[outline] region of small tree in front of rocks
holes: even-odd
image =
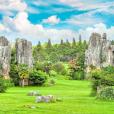
[[[18,67],[18,70],[19,76],[21,80],[21,86],[24,87],[25,83],[25,79],[29,78],[29,75],[28,66],[24,64],[20,64]]]

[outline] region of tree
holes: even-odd
[[[42,48],[40,40],[37,45],[37,49],[38,51]]]
[[[19,66],[18,64],[18,70],[19,76],[21,80],[21,86],[24,87],[25,83],[25,79],[29,77],[29,75],[28,66],[24,64],[20,64]]]
[[[72,45],[74,48],[76,45],[76,43],[75,38],[73,38]]]
[[[114,40],[113,41],[112,39],[111,44],[114,45]]]
[[[64,43],[63,39],[61,39],[61,43],[59,44],[63,45]]]
[[[12,80],[16,87],[17,86],[19,85],[19,79],[18,66],[15,64],[11,64],[10,66],[10,70],[9,74]]]
[[[47,48],[51,48],[52,46],[51,39],[48,39]]]
[[[79,45],[83,44],[82,43],[82,38],[80,34],[79,36]]]
[[[66,46],[70,47],[70,43],[68,39],[66,41]]]

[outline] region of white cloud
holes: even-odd
[[[0,0],[0,12],[2,12],[7,15],[12,15],[12,11],[25,11],[27,8],[27,4],[23,1],[25,0]]]
[[[69,19],[66,20],[67,23],[73,24],[80,27],[85,27],[94,25],[98,23],[102,23],[101,22],[103,23],[103,20],[99,18],[96,18],[92,15],[96,12],[92,11],[87,13],[86,13],[74,16],[73,16]]]
[[[31,39],[32,37],[33,41],[37,40],[36,41],[38,40],[45,41],[49,38],[51,38],[53,42],[57,42],[60,41],[61,37],[62,38],[64,39],[69,38],[69,39],[76,36],[77,34],[77,33],[71,30],[64,29],[60,30],[54,29],[48,29],[44,28],[41,24],[35,24],[35,25],[31,23],[28,19],[28,14],[25,12],[19,12],[16,16],[15,18],[8,17],[4,17],[4,20],[3,18],[2,24],[4,25],[4,29],[2,29],[3,31],[1,32],[8,34],[12,34],[12,35],[14,34],[17,38],[19,36],[24,37],[28,39]],[[16,35],[17,33],[17,36]]]
[[[27,8],[27,6],[25,2],[21,0],[0,0],[0,10],[10,10],[23,11]]]
[[[87,27],[84,31],[84,29],[79,30],[79,32],[82,36],[83,38],[89,40],[89,38],[92,32],[93,34],[93,32],[100,33],[102,36],[103,33],[107,33],[108,39],[113,40],[114,38],[114,31],[113,33],[114,29],[114,26],[110,27],[112,28],[107,28],[105,24],[101,23],[97,24],[96,24],[92,27]]]
[[[95,9],[98,13],[98,11],[101,12],[106,12],[114,14],[114,9],[113,9],[109,7],[113,7],[114,5],[114,1],[110,1],[106,0],[105,2],[92,0],[89,1],[85,0],[86,1],[82,0],[59,0],[61,3],[69,5],[73,7],[75,7],[79,9],[80,10],[90,10]]]
[[[56,15],[55,15],[48,17],[48,18],[43,20],[43,23],[56,24],[57,24],[61,21],[60,20]]]
[[[15,18],[5,17],[0,25],[0,31],[1,35],[5,35],[12,40],[12,38],[14,39],[18,37],[24,37],[36,44],[38,41],[39,40],[43,42],[50,38],[54,42],[60,42],[60,40],[61,38],[66,39],[68,38],[71,41],[73,37],[77,38],[78,41],[78,35],[81,34],[83,39],[87,39],[88,40],[92,32],[97,32],[102,34],[102,33],[106,32],[109,38],[112,39],[113,39],[114,33],[114,27],[108,28],[107,28],[105,24],[101,23],[99,23],[92,26],[94,27],[87,27],[86,29],[82,29],[77,32],[72,30],[66,29],[60,29],[62,30],[56,29],[47,29],[43,27],[43,26],[39,24],[35,24],[35,25],[31,23],[28,19],[28,14],[25,12],[19,12]]]
[[[4,31],[5,29],[4,25],[2,24],[0,24],[0,31]]]
[[[33,0],[32,3],[33,4],[37,6],[42,6],[40,5],[44,6],[48,6],[50,4],[47,2],[45,2],[41,0]]]
[[[59,0],[60,2],[70,5],[74,7],[76,7],[83,10],[92,9],[98,9],[96,8],[100,9],[98,8],[102,9],[112,6],[113,6],[113,4],[114,2],[110,2],[106,1],[107,2],[102,2],[98,1],[100,2],[94,1],[90,1],[76,0]]]

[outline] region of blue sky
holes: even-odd
[[[83,39],[87,39],[88,40],[91,33],[93,32],[97,32],[101,33],[106,32],[108,36],[109,39],[113,39],[114,33],[114,0],[0,0],[0,35],[2,35],[6,36],[9,40],[13,41],[17,38],[25,38],[31,41],[35,44],[40,40],[41,42],[45,42],[46,41],[50,38],[53,42],[59,42],[61,38],[65,40],[68,39],[71,41],[74,36],[78,41],[78,37],[80,33],[81,34]]]

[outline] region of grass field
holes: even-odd
[[[7,92],[2,94],[0,94],[0,114],[114,114],[114,102],[109,102],[96,100],[94,97],[91,97],[89,96],[90,92],[90,83],[86,81],[76,81],[62,80],[58,80],[56,85],[51,87],[24,87],[26,88],[17,87],[9,88]],[[27,93],[31,90],[39,90],[41,94],[47,95],[50,94],[54,95],[58,97],[62,98],[63,101],[62,102],[52,103],[35,103],[35,97],[27,96]],[[38,108],[32,109],[26,106],[28,105],[33,105],[37,107]]]

